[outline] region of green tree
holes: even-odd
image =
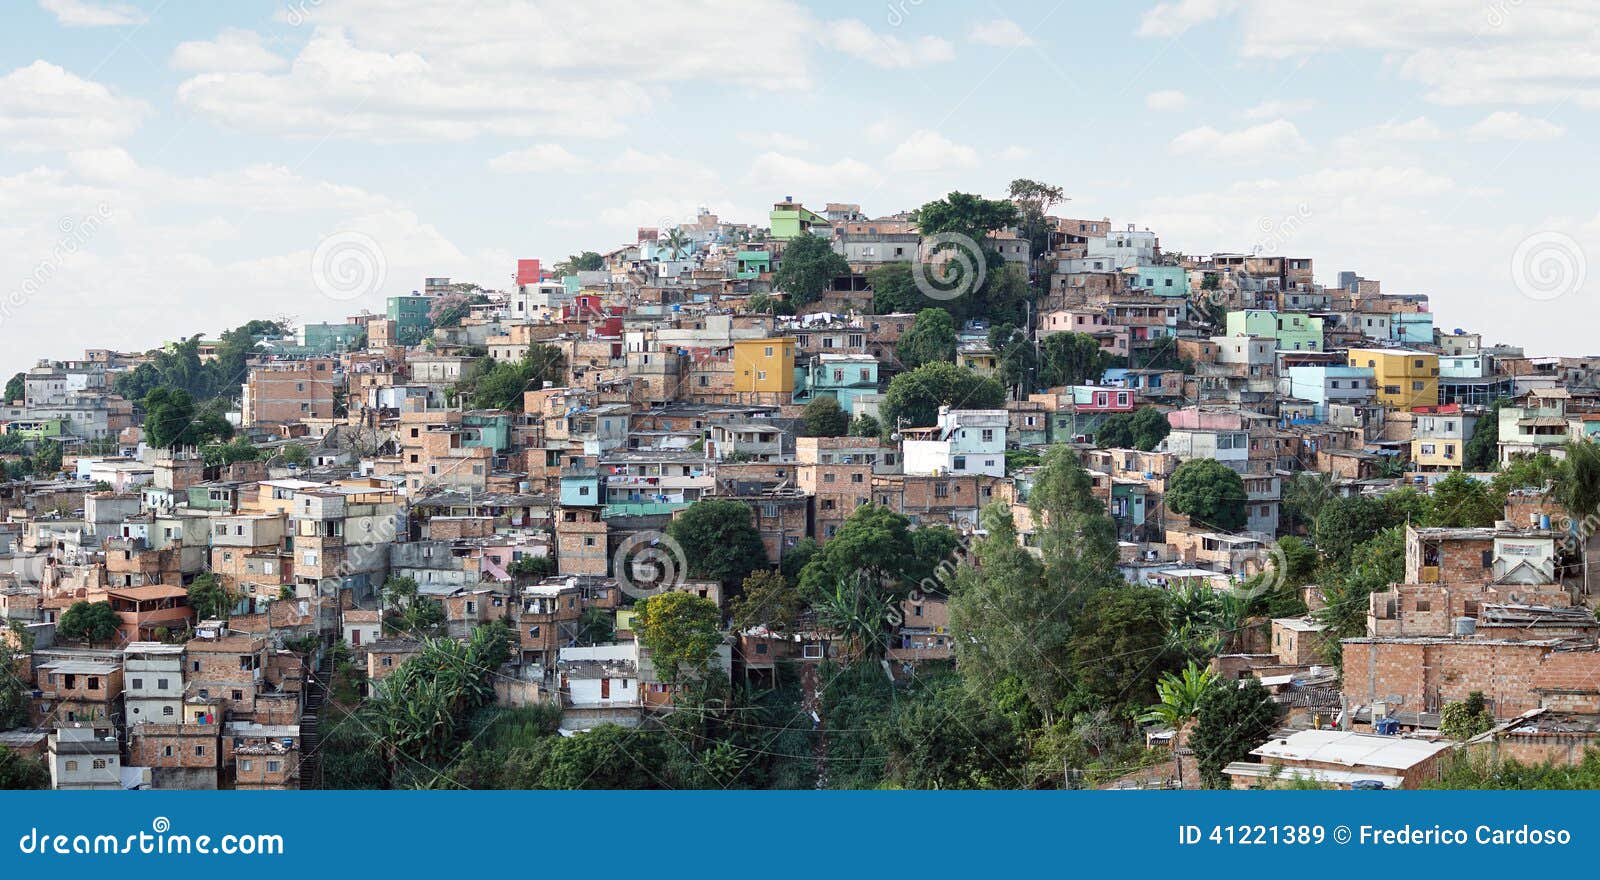
[[[895,262],[874,267],[867,272],[868,284],[873,293],[873,312],[878,315],[917,312],[932,302],[917,287],[915,279],[915,268],[911,262]]]
[[[905,582],[907,573],[915,568],[917,561],[908,518],[882,505],[870,503],[857,507],[810,561],[802,572],[800,582],[802,594],[808,599],[821,593],[834,591],[837,583],[856,580],[859,575],[886,592],[902,595],[912,585]]]
[[[820,550],[818,543],[812,538],[806,537],[799,540],[795,545],[784,550],[782,556],[779,569],[790,584],[798,585],[803,570],[810,561]]]
[[[1179,673],[1167,672],[1156,684],[1158,701],[1149,707],[1140,718],[1143,723],[1163,725],[1173,730],[1172,752],[1180,787],[1183,782],[1181,757],[1182,737],[1186,727],[1197,717],[1201,703],[1219,684],[1218,675],[1192,661]]]
[[[881,435],[882,427],[875,417],[867,413],[863,413],[850,422],[849,436],[868,438],[875,438]]]
[[[1334,495],[1331,474],[1303,470],[1282,481],[1281,496],[1282,529],[1292,534],[1313,534],[1321,509]]]
[[[22,629],[20,623],[13,623],[9,632],[0,632],[0,731],[10,730],[24,725],[28,722],[31,703],[31,695],[22,677],[26,670],[18,667],[26,663],[31,653],[32,642]]]
[[[390,577],[384,584],[384,597],[388,610],[384,620],[385,626],[392,632],[414,638],[425,638],[438,635],[444,626],[445,616],[442,604],[433,598],[421,594],[416,580],[409,577]]]
[[[206,465],[214,466],[231,464],[242,461],[251,461],[259,459],[259,451],[247,437],[237,436],[228,442],[209,445],[202,450]]]
[[[1164,670],[1175,667],[1178,658],[1168,650],[1165,592],[1154,588],[1121,586],[1095,591],[1086,600],[1077,620],[1072,644],[1071,669],[1077,679],[1078,695],[1092,707],[1102,706],[1116,710],[1146,705],[1155,700],[1155,678]]]
[[[558,385],[565,379],[565,357],[560,348],[552,345],[536,343],[530,345],[520,360],[514,363],[494,361],[483,357],[457,388],[471,408],[504,410],[514,412],[522,412],[525,391],[541,388],[547,382]]]
[[[891,594],[863,571],[812,587],[808,594],[819,625],[840,635],[852,651],[868,659],[880,659],[888,645],[888,638],[895,601]]]
[[[33,473],[37,476],[44,477],[51,477],[61,472],[63,456],[63,447],[59,442],[52,439],[45,439],[38,443],[29,458],[29,464]]]
[[[977,195],[951,191],[944,199],[928,202],[915,212],[915,221],[921,236],[926,237],[948,234],[962,235],[981,245],[990,232],[1015,225],[1020,217],[1018,206],[1008,201],[986,199]]]
[[[1381,530],[1352,550],[1347,560],[1337,564],[1325,565],[1321,584],[1327,605],[1315,612],[1317,619],[1329,627],[1331,659],[1335,663],[1340,661],[1337,639],[1365,635],[1369,596],[1403,580],[1405,560],[1403,527],[1395,526]]]
[[[896,346],[896,354],[906,369],[913,369],[926,363],[941,362],[954,362],[958,336],[954,321],[949,312],[942,308],[924,308],[918,313],[913,325],[901,337]]]
[[[665,260],[672,261],[687,255],[691,244],[689,236],[679,227],[671,227],[666,234],[658,239]]]
[[[554,271],[557,276],[573,275],[582,271],[596,271],[602,269],[604,264],[603,258],[599,253],[592,251],[584,251],[578,254],[570,255],[566,260],[556,264]]]
[[[715,602],[689,593],[676,591],[655,594],[640,601],[635,607],[636,615],[633,627],[641,644],[650,650],[653,666],[662,680],[670,684],[680,683],[685,676],[698,677],[706,672],[718,646],[724,642],[720,627],[720,612]]]
[[[782,572],[763,569],[750,573],[742,583],[740,594],[729,602],[734,630],[742,632],[761,626],[776,631],[788,630],[803,607],[799,592]]]
[[[121,625],[121,620],[108,602],[96,602],[78,601],[71,605],[58,621],[57,630],[59,634],[68,639],[88,641],[91,645],[100,642],[111,641],[117,634]]]
[[[0,744],[0,790],[8,791],[25,790],[41,790],[47,788],[50,782],[50,774],[42,760],[18,753]]]
[[[950,625],[957,667],[969,692],[977,696],[993,695],[1007,682],[1014,683],[1026,696],[1027,701],[1046,721],[1052,720],[1072,687],[1071,662],[1073,624],[1077,604],[1045,586],[1043,565],[1019,544],[1009,506],[997,500],[981,510],[980,521],[986,534],[973,547],[972,558],[962,563],[955,574],[950,603]]]
[[[1153,406],[1140,407],[1133,415],[1130,426],[1133,436],[1133,447],[1143,451],[1153,451],[1170,434],[1171,426],[1165,413]]]
[[[835,252],[827,239],[807,233],[791,239],[784,247],[779,267],[773,278],[773,287],[787,294],[790,302],[798,309],[814,301],[833,285],[834,279],[850,274],[849,264],[842,255]]]
[[[1002,384],[1021,393],[1032,390],[1037,372],[1038,364],[1035,348],[1025,330],[1013,326],[1009,323],[999,323],[991,327],[987,338],[988,344],[997,357],[999,368],[999,378]]]
[[[1472,434],[1463,448],[1463,467],[1470,471],[1485,471],[1494,470],[1499,458],[1499,412],[1507,399],[1498,397],[1477,420]]]
[[[1094,431],[1095,445],[1100,448],[1117,449],[1132,448],[1135,440],[1132,423],[1133,418],[1131,413],[1114,413],[1105,417]]]
[[[1095,590],[1122,585],[1123,579],[1117,573],[1118,554],[1115,523],[1094,491],[1092,479],[1070,446],[1057,445],[1049,448],[1028,492],[1028,505],[1050,589],[1067,602],[1069,611]]]
[[[1493,716],[1488,709],[1484,693],[1475,690],[1471,692],[1465,701],[1447,703],[1442,709],[1440,719],[1440,732],[1461,743],[1489,730],[1494,724]]]
[[[1436,527],[1465,528],[1491,526],[1503,516],[1505,496],[1492,485],[1457,472],[1449,475],[1432,486],[1429,524]]]
[[[1341,568],[1357,545],[1393,524],[1391,514],[1382,501],[1362,495],[1339,498],[1325,498],[1316,514],[1313,533],[1315,543],[1333,569]]]
[[[1247,499],[1242,479],[1236,471],[1213,459],[1193,459],[1179,464],[1168,481],[1167,504],[1173,511],[1188,515],[1194,520],[1216,528],[1230,531],[1239,529],[1246,524],[1247,518],[1245,507]]]
[[[531,768],[535,775],[531,782],[544,789],[569,790],[581,789],[592,790],[654,789],[668,787],[668,781],[661,774],[668,761],[660,742],[660,735],[606,723],[573,737],[550,737],[544,741],[544,747],[532,757]]]
[[[685,551],[690,576],[720,581],[727,589],[736,586],[752,571],[767,566],[767,557],[763,542],[753,523],[750,508],[738,501],[722,499],[706,499],[694,502],[669,523],[667,533]]]
[[[150,391],[141,402],[145,413],[143,425],[146,443],[152,447],[161,449],[185,446],[203,446],[215,439],[228,439],[232,433],[232,427],[221,414],[212,408],[198,409],[189,391],[162,385]]]
[[[196,577],[187,588],[187,600],[190,607],[195,611],[198,620],[223,619],[228,617],[237,600],[226,589],[218,578],[212,572],[204,572]]]
[[[25,373],[18,372],[8,380],[4,390],[5,401],[11,403],[22,401],[25,397]]]
[[[288,443],[278,449],[277,457],[283,464],[292,465],[296,467],[304,466],[310,460],[310,453],[304,445],[297,443]]]
[[[1244,759],[1275,730],[1281,714],[1279,708],[1259,679],[1249,678],[1239,687],[1221,687],[1211,690],[1200,703],[1193,732],[1190,738],[1190,747],[1195,756],[1203,784],[1209,788],[1224,788],[1228,784],[1223,770],[1230,763]]]
[[[1061,187],[1021,178],[1011,181],[1009,189],[1010,199],[1019,209],[1021,233],[1030,242],[1030,258],[1037,259],[1048,250],[1055,224],[1048,214],[1049,209],[1066,197]]]
[[[1044,336],[1040,342],[1039,384],[1048,387],[1056,387],[1090,384],[1100,381],[1112,358],[1094,337],[1082,333],[1066,332]]]
[[[885,424],[899,426],[901,422],[913,426],[930,426],[936,424],[939,407],[978,409],[993,409],[1003,407],[1006,393],[999,383],[952,363],[934,362],[898,375],[891,381],[880,410]]]
[[[805,428],[805,436],[814,437],[835,437],[844,436],[849,428],[849,416],[843,410],[836,399],[830,395],[820,395],[811,400],[804,408],[802,418]]]
[[[1017,265],[1003,262],[999,256],[990,252],[988,256],[991,267],[977,296],[978,307],[971,311],[973,315],[983,317],[995,324],[1004,323],[1020,325],[1028,318],[1028,304],[1034,299],[1034,292],[1025,269]]]

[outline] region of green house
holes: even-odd
[[[828,226],[829,222],[826,218],[807,209],[787,198],[784,202],[775,203],[769,217],[772,238],[782,241],[787,241],[812,231],[813,226]]]

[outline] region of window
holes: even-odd
[[[204,745],[196,745],[194,748],[194,756],[204,757],[206,753]]]
[[[267,772],[272,773],[278,772],[281,766],[281,762],[273,760],[269,760],[267,763]]]
[[[253,761],[246,759],[242,759],[240,765],[240,770],[247,773],[253,771]]]
[[[92,768],[96,770],[103,770],[107,768],[107,759],[97,758],[92,760]]]
[[[136,690],[143,690],[143,683],[141,678],[132,678],[130,684],[130,688]]]
[[[69,760],[65,762],[65,770],[69,772],[74,772],[78,770],[78,762],[73,760]]]
[[[162,712],[163,716],[169,717],[174,714],[174,710],[172,706],[164,706]]]
[[[174,753],[174,748],[170,745],[164,745],[162,751],[162,757],[172,757]]]

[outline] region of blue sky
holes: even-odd
[[[257,316],[334,320],[441,275],[503,286],[519,256],[553,260],[582,249],[604,250],[631,240],[634,228],[690,220],[701,205],[733,219],[759,221],[774,199],[859,202],[871,214],[907,209],[955,188],[998,195],[1015,176],[1052,181],[1073,197],[1059,212],[1155,229],[1168,249],[1194,253],[1264,250],[1314,258],[1322,282],[1346,268],[1383,281],[1387,291],[1431,293],[1439,326],[1472,328],[1543,354],[1591,352],[1585,319],[1597,317],[1586,257],[1598,229],[1595,172],[1585,148],[1600,100],[1599,10],[1518,0],[1398,4],[1383,2],[970,3],[599,2],[348,0],[212,3],[193,0],[16,0],[0,33],[0,329],[6,374],[41,357],[77,357],[85,347],[147,348],[180,333],[212,332]],[[354,300],[325,296],[312,267],[320,242],[354,232],[377,244],[383,279]]]

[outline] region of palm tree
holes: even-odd
[[[1587,440],[1575,440],[1565,443],[1565,458],[1559,463],[1559,476],[1553,483],[1556,500],[1565,508],[1572,522],[1573,540],[1580,543],[1584,558],[1582,587],[1585,594],[1589,592],[1589,569],[1588,560],[1592,540],[1600,530],[1595,520],[1600,516],[1600,444]]]
[[[1191,661],[1180,674],[1167,673],[1156,683],[1160,702],[1149,707],[1139,720],[1144,723],[1157,723],[1170,726],[1173,730],[1172,749],[1179,785],[1183,785],[1182,766],[1180,753],[1183,730],[1197,715],[1201,703],[1211,691],[1220,685],[1215,673]]]
[[[673,227],[665,236],[659,239],[659,243],[666,253],[669,260],[679,259],[681,255],[685,254],[691,243],[689,237],[682,231],[681,227]]]
[[[841,634],[852,647],[859,648],[864,656],[873,657],[880,656],[887,647],[884,629],[894,607],[894,599],[870,576],[858,572],[857,576],[838,579],[831,591],[823,591],[814,605],[818,623]]]

